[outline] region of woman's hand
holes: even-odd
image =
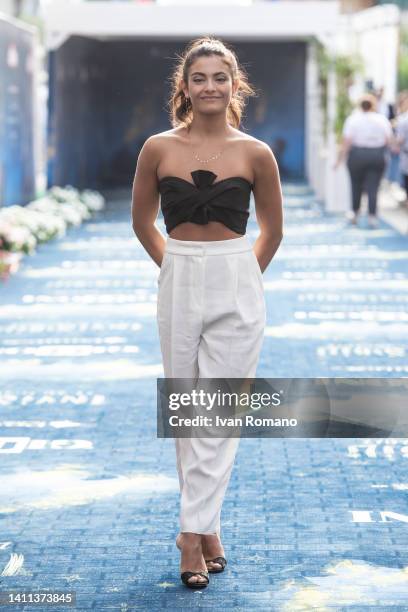
[[[332,165],[333,170],[336,170],[341,163],[345,160],[348,155],[349,152],[352,145],[352,139],[347,137],[343,136],[342,141],[340,145],[340,149],[338,152],[337,160],[333,166]]]

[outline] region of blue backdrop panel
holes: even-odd
[[[98,188],[129,185],[132,181],[138,152],[148,135],[170,128],[166,104],[170,87],[169,78],[178,53],[182,51],[187,41],[169,41],[165,42],[125,40],[103,42],[73,36],[58,50],[50,54],[49,140],[50,152],[48,171],[49,185],[70,183],[80,188],[89,187]],[[234,42],[234,47],[259,95],[250,99],[242,126],[244,130],[267,142],[275,152],[283,178],[304,179],[304,145],[305,43]]]
[[[25,204],[35,196],[34,143],[33,133],[34,125],[33,69],[34,63],[34,39],[33,34],[10,23],[0,19],[0,177],[0,205]]]
[[[247,120],[243,122],[250,134],[266,142],[273,150],[278,162],[281,175],[285,178],[305,180],[304,166],[305,130],[304,110],[305,104],[305,70],[306,44],[301,42],[285,43],[264,43],[242,43],[236,46],[240,60],[246,69],[251,83],[257,88],[258,97],[250,99],[247,111]]]
[[[101,164],[107,152],[106,112],[110,102],[105,99],[105,90],[109,90],[110,76],[104,62],[104,45],[95,41],[74,36],[58,50],[49,54],[49,79],[48,160],[48,184],[70,184],[81,188],[86,187],[98,186]]]

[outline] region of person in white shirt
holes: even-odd
[[[378,112],[383,115],[388,119],[390,118],[389,115],[389,105],[386,100],[384,96],[384,87],[380,87],[376,92],[377,106],[377,112]]]
[[[351,222],[356,225],[360,209],[362,192],[366,190],[368,197],[368,206],[369,210],[368,223],[370,227],[377,227],[377,198],[378,190],[386,165],[387,147],[391,147],[393,143],[393,135],[390,121],[380,113],[376,112],[376,98],[371,94],[365,94],[360,98],[359,108],[354,110],[346,119],[343,128],[343,143],[334,167],[335,169],[348,153],[347,166],[350,175],[352,196],[352,215]]]

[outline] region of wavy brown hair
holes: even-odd
[[[190,99],[186,98],[181,86],[182,80],[187,85],[190,67],[198,57],[216,55],[222,58],[228,65],[233,81],[238,81],[238,87],[229,104],[227,111],[227,122],[238,129],[248,97],[257,95],[255,89],[249,84],[246,73],[240,64],[234,51],[221,40],[211,36],[205,36],[191,41],[182,55],[177,55],[178,61],[171,77],[172,92],[168,104],[170,115],[170,120],[173,128],[180,126],[190,127],[193,117],[193,111]]]

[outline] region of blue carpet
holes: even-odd
[[[224,574],[211,576],[210,588],[194,593],[179,583],[178,554],[174,541],[178,525],[178,490],[173,441],[156,439],[155,377],[163,375],[155,317],[158,270],[135,239],[130,224],[130,194],[115,195],[104,211],[62,239],[40,246],[34,256],[25,258],[19,272],[0,287],[0,421],[0,590],[76,591],[78,610],[218,610],[276,610],[290,612],[313,610],[407,610],[408,594],[407,476],[408,444],[404,439],[242,440],[223,509],[223,538],[229,563]],[[408,241],[383,223],[377,229],[353,228],[337,215],[326,215],[307,185],[285,185],[285,240],[264,276],[268,318],[258,377],[407,377]],[[66,609],[39,605],[11,608],[29,610]],[[257,233],[253,215],[247,232],[253,241]]]

